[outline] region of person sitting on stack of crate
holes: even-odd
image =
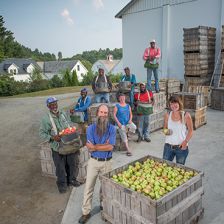
[[[136,83],[136,77],[135,75],[130,73],[130,69],[129,67],[125,67],[124,70],[125,74],[121,77],[121,80],[119,84],[119,91],[118,96],[119,98],[119,93],[121,92],[125,93],[129,93],[130,101],[131,108],[133,106],[134,98],[134,90]]]
[[[94,93],[95,93],[95,102],[98,103],[104,103],[102,102],[108,103],[110,102],[109,93],[112,89],[112,83],[109,77],[110,76],[108,76],[104,74],[104,70],[103,68],[99,66],[98,73],[99,73],[98,75],[94,77],[92,84],[92,88]]]
[[[126,135],[127,130],[125,129],[130,129],[131,132],[135,133],[136,127],[136,126],[132,121],[132,111],[130,105],[126,104],[125,99],[125,95],[124,93],[120,93],[119,97],[119,101],[114,108],[114,119],[116,122],[118,129],[119,135],[120,133],[121,138],[125,145],[126,150],[127,150],[126,154],[127,156],[131,156],[132,154],[129,147],[128,142],[127,133]]]
[[[74,108],[70,110],[71,116],[71,120],[75,123],[83,123],[88,121],[88,115],[87,110],[91,103],[91,99],[90,96],[87,96],[88,91],[87,88],[82,88],[80,94],[81,95],[77,102],[77,103]]]

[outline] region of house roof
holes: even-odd
[[[70,72],[74,66],[75,66],[78,61],[77,60],[73,60],[71,61],[46,61],[44,64],[44,72],[51,73],[59,73],[66,70],[67,68]]]
[[[11,59],[6,59],[0,63],[0,74],[4,74],[7,73],[7,70],[13,63],[16,67],[17,65],[18,70],[18,74],[28,74],[26,70],[27,67],[31,64],[32,64],[36,67],[39,68],[39,67],[35,61],[31,59],[17,58],[9,58]]]
[[[107,60],[98,60],[98,62],[104,65],[104,66],[107,70],[109,72],[121,61],[119,60],[111,60],[113,61]]]
[[[157,1],[153,0],[131,0],[127,5],[118,12],[115,16],[115,18],[122,18],[124,14],[134,13],[147,10],[153,9],[161,7],[165,5],[174,5],[189,2],[196,1],[198,0],[155,0]]]

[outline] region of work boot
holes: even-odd
[[[82,224],[86,223],[86,222],[90,219],[91,215],[90,213],[86,215],[82,215],[79,220],[79,223]]]
[[[72,181],[68,183],[68,186],[71,186],[78,187],[82,184],[80,182],[76,180],[72,180]]]
[[[58,186],[58,189],[59,193],[66,193],[67,189],[67,186]]]
[[[138,136],[137,142],[140,143],[142,141],[142,137],[140,136]]]
[[[151,142],[151,139],[147,137],[146,136],[144,140],[147,142]]]

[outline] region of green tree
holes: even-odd
[[[69,70],[67,69],[64,74],[63,77],[63,82],[65,86],[71,86],[71,79]]]
[[[78,86],[79,84],[79,83],[76,70],[73,70],[71,78],[71,85],[74,86]]]
[[[53,88],[61,87],[65,84],[63,84],[63,80],[59,78],[59,76],[58,75],[54,75],[52,79],[50,81],[50,87]]]
[[[89,61],[85,60],[81,60],[81,63],[85,66],[89,73],[91,71],[92,65]]]
[[[58,54],[58,59],[59,61],[62,60],[62,52],[59,51]]]
[[[91,85],[94,77],[94,73],[93,75],[92,71],[90,71],[85,75],[83,75],[83,79],[82,80],[81,85],[85,86],[86,85]]]
[[[41,70],[38,68],[36,66],[31,75],[31,79],[32,81],[37,80],[42,80]]]

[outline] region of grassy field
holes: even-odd
[[[40,96],[57,95],[61,94],[70,93],[78,92],[84,87],[82,86],[75,86],[71,87],[65,87],[50,89],[42,91],[28,93],[16,95],[14,96],[10,96],[10,98],[14,98],[31,97]],[[89,86],[86,87],[90,90],[92,88]],[[4,98],[6,98],[5,96]]]

